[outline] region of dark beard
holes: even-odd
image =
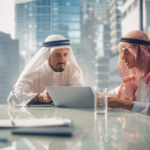
[[[54,68],[50,63],[50,67],[51,67],[53,71],[58,72],[63,72],[65,70],[62,68],[57,68],[59,69]]]

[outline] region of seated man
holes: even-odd
[[[109,97],[108,100],[108,106],[114,108],[122,108],[145,114],[150,115],[150,41],[148,36],[142,31],[138,30],[139,31],[133,31],[129,33],[122,38],[121,37],[121,42],[119,43],[118,48],[120,54],[118,66],[119,71],[122,78],[123,82],[120,86],[118,91],[116,92],[118,96],[114,97]]]
[[[50,35],[52,36],[48,36],[43,44],[43,47],[37,52],[26,66],[20,76],[8,98],[8,103],[12,105],[21,104],[26,105],[28,102],[37,104],[40,103],[50,103],[51,99],[48,93],[45,89],[46,86],[82,86],[83,84],[83,79],[82,72],[75,58],[69,42],[66,38],[60,35]]]

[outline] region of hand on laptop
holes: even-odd
[[[52,101],[52,100],[47,91],[48,90],[44,90],[44,92],[38,95],[38,100],[39,102],[48,103]]]

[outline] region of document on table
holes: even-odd
[[[57,126],[71,125],[72,121],[68,119],[66,119],[54,117],[55,118],[49,118],[33,119],[16,119],[12,121],[13,120],[7,119],[0,119],[0,129],[8,128],[12,128],[27,127],[42,127]]]

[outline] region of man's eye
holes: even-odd
[[[54,56],[59,57],[61,55],[56,55]]]

